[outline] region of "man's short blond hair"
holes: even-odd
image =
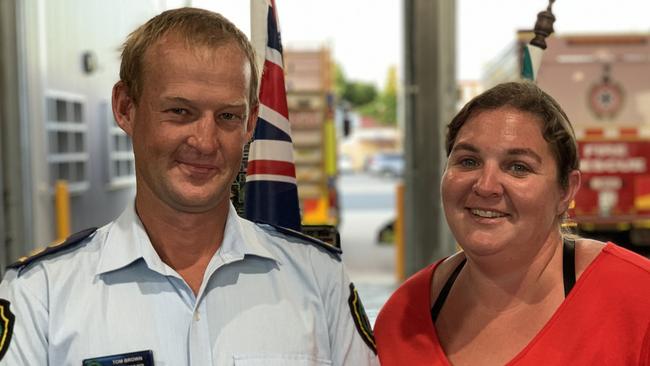
[[[173,33],[183,38],[189,46],[206,46],[212,48],[216,48],[231,42],[237,45],[244,53],[250,65],[249,107],[256,106],[258,102],[258,72],[254,50],[246,35],[242,32],[231,22],[220,14],[206,10],[186,7],[166,11],[154,17],[131,33],[123,45],[120,72],[120,79],[124,82],[128,89],[129,96],[137,103],[142,93],[144,74],[144,57],[147,50],[166,34]]]

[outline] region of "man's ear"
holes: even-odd
[[[246,126],[246,141],[250,141],[253,136],[255,129],[257,121],[259,109],[259,103],[251,107],[249,115],[247,119]]]
[[[568,178],[568,182],[567,186],[564,190],[564,194],[559,203],[557,210],[558,215],[565,213],[569,208],[569,206],[574,199],[580,187],[581,179],[581,175],[578,170],[574,170],[569,173]]]
[[[134,125],[134,112],[135,105],[133,100],[129,95],[129,89],[123,81],[118,81],[114,86],[112,92],[112,109],[115,120],[120,128],[128,135],[132,137]]]

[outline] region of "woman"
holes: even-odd
[[[507,83],[496,86],[470,101],[449,124],[446,142],[448,160],[442,181],[442,199],[447,222],[462,251],[427,267],[410,278],[393,294],[378,316],[375,333],[381,365],[650,365],[650,261],[615,245],[562,234],[562,221],[580,185],[579,160],[573,130],[561,106],[532,83]]]

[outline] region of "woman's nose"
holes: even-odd
[[[500,196],[503,192],[503,188],[500,177],[501,173],[498,167],[491,164],[486,164],[483,168],[479,170],[477,179],[473,186],[473,191],[480,196],[485,197]]]

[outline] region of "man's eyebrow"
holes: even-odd
[[[236,100],[229,103],[223,103],[220,108],[246,108],[248,103],[244,100]],[[167,96],[162,99],[168,102],[179,102],[188,105],[192,105],[195,103],[190,100],[179,96]]]
[[[539,163],[542,163],[542,158],[530,148],[515,148],[507,150],[507,155],[523,155],[531,157]]]
[[[174,96],[169,96],[167,97],[163,97],[164,100],[170,102],[180,102],[186,104],[191,104],[190,100],[187,99],[182,97]]]

